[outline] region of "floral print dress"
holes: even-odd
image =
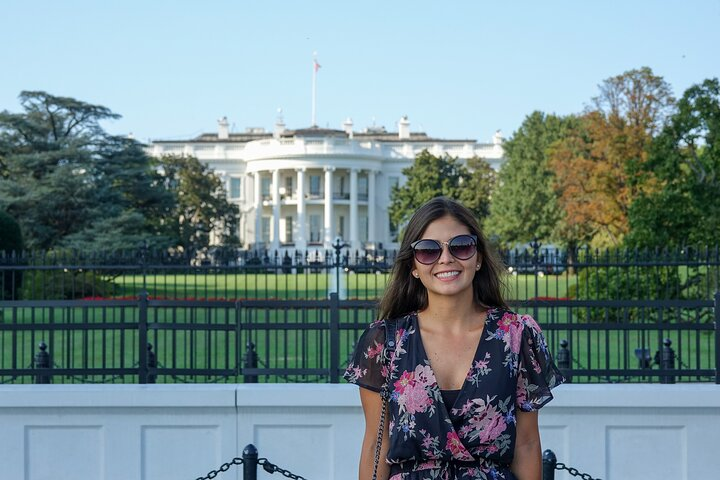
[[[391,465],[390,480],[441,480],[516,479],[509,467],[513,458],[516,434],[516,409],[528,412],[539,409],[553,398],[550,389],[563,382],[563,378],[553,362],[540,328],[532,317],[501,309],[492,309],[487,312],[485,327],[464,383],[453,405],[445,405],[421,338],[417,313],[412,313],[397,319],[395,346],[390,352],[389,366],[382,362],[382,353],[385,343],[385,322],[381,320],[370,325],[360,338],[344,377],[348,382],[379,392],[390,374],[389,425],[389,447],[387,462]]]

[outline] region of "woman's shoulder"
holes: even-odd
[[[539,331],[541,330],[535,319],[531,315],[518,313],[508,308],[500,307],[488,310],[488,317],[493,319],[499,327],[509,327],[511,326],[517,328],[522,327],[526,327],[532,330]]]

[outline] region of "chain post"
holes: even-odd
[[[663,345],[661,357],[661,368],[671,370],[675,368],[675,352],[671,347],[672,341],[668,338],[663,340]],[[662,384],[675,384],[675,375],[666,375],[661,377],[660,382]]]
[[[139,364],[138,368],[139,378],[139,383],[144,385],[148,383],[148,327],[148,292],[144,290],[139,295],[138,301],[139,311],[138,335],[139,339]]]
[[[257,476],[258,454],[257,448],[252,444],[248,444],[244,449],[242,454],[243,464],[243,480],[257,480]]]
[[[36,354],[34,360],[34,368],[42,371],[35,376],[35,384],[50,384],[52,375],[50,372],[51,366],[52,368],[49,351],[47,353],[47,346],[43,341],[38,344],[39,351]]]
[[[156,353],[153,350],[153,346],[150,342],[147,345],[147,352],[148,358],[147,363],[149,369],[156,369],[158,365]],[[155,384],[157,379],[157,373],[153,372],[152,373],[148,372],[147,380],[151,384]]]
[[[249,340],[248,340],[246,344],[246,349],[244,361],[244,368],[249,369],[256,369],[258,366],[258,356],[255,350],[255,344]],[[258,383],[258,375],[255,374],[251,375],[247,375],[243,374],[244,383]]]
[[[557,354],[557,365],[566,381],[566,383],[572,383],[571,362],[571,353],[568,347],[569,343],[567,339],[563,339],[560,343],[560,349]]]
[[[557,460],[556,456],[552,450],[548,449],[543,452],[542,459],[542,480],[554,480],[554,476],[555,468],[557,464]]]

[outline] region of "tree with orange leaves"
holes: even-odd
[[[663,126],[674,105],[670,87],[661,77],[654,75],[650,68],[643,67],[606,80],[599,86],[600,94],[564,138],[554,145],[550,154],[550,164],[555,173],[558,201],[565,214],[566,229],[584,231],[591,239],[591,244],[598,247],[618,246],[629,231],[628,214],[631,203],[640,193],[654,188],[654,182],[643,174],[642,167],[647,159],[647,149],[653,137]]]

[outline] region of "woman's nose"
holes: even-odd
[[[451,261],[454,261],[454,258],[450,252],[448,243],[446,241],[445,243],[441,243],[441,254],[439,260],[438,258],[438,263],[447,263]]]

